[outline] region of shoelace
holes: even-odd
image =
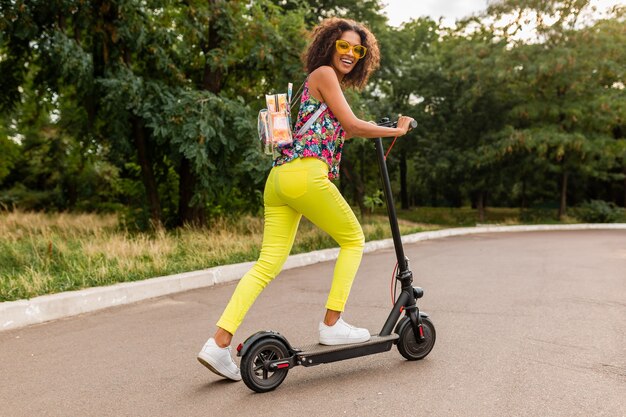
[[[341,319],[341,322],[348,327],[352,329],[357,329],[356,327],[347,323]]]

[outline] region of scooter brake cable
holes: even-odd
[[[395,304],[396,292],[395,290],[394,279],[395,278],[398,266],[398,265],[397,261],[393,271],[391,279],[390,288],[390,294],[392,302],[392,306]],[[397,286],[397,281],[396,284]]]
[[[388,155],[393,147],[398,137],[399,136],[396,136],[393,141],[392,143],[385,154],[385,160],[386,160]]]

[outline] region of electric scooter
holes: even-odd
[[[241,357],[240,371],[243,381],[252,390],[261,393],[273,390],[279,386],[286,377],[289,369],[300,365],[307,367],[389,351],[395,343],[402,357],[412,361],[422,359],[428,355],[434,346],[436,334],[434,325],[427,314],[419,310],[416,301],[424,295],[422,288],[412,286],[413,276],[404,253],[397,217],[391,192],[391,187],[381,138],[376,138],[375,145],[397,260],[397,267],[395,278],[401,285],[401,292],[382,328],[378,334],[372,335],[370,341],[354,344],[329,346],[317,344],[293,347],[282,334],[272,331],[261,331],[254,334],[237,347],[237,356]],[[394,127],[398,124],[384,117],[377,125],[381,126]],[[412,127],[416,127],[416,122],[412,121]],[[400,318],[403,312],[405,317]]]

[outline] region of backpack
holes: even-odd
[[[293,108],[299,101],[297,98],[292,105],[292,88],[293,84],[289,82],[287,94],[272,94],[266,95],[266,102],[267,108],[261,109],[258,115],[258,134],[262,149],[265,154],[276,157],[280,154],[280,149],[291,146],[294,138],[291,125],[291,115]],[[328,106],[323,102],[316,111],[298,131],[294,137],[299,137],[310,128],[315,121]],[[303,89],[304,81],[296,94],[297,95]]]

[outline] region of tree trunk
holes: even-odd
[[[74,209],[76,205],[78,198],[78,190],[75,178],[66,178],[64,181],[65,198],[67,202],[67,207],[70,211]]]
[[[409,203],[407,181],[407,170],[406,151],[402,151],[400,157],[400,179],[401,209],[407,210],[410,208]]]
[[[140,118],[136,116],[131,117],[132,130],[139,164],[141,168],[142,179],[146,192],[146,196],[150,212],[150,217],[153,227],[158,228],[162,226],[160,202],[157,185],[152,166],[152,162],[148,152],[147,137],[147,132],[143,122]]]
[[[355,198],[361,214],[363,216],[367,213],[366,208],[364,204],[365,188],[363,183],[360,178],[355,172],[353,163],[347,159],[343,159],[341,163],[341,168],[342,174],[352,186]]]
[[[211,17],[209,22],[206,42],[201,43],[201,48],[205,57],[205,61],[202,75],[201,86],[203,90],[218,94],[221,90],[223,82],[223,71],[218,68],[212,68],[208,57],[210,51],[220,47],[222,42],[222,38],[215,23],[221,18],[221,11],[218,3],[222,0],[208,0],[208,6]],[[206,213],[204,207],[201,206],[191,207],[191,201],[197,181],[197,176],[192,170],[188,160],[183,156],[178,170],[179,178],[179,209],[177,223],[180,225],[185,224],[202,225],[206,225]]]
[[[191,170],[189,160],[183,157],[179,170],[179,201],[177,226],[182,226],[186,224],[190,224],[196,226],[202,226],[206,225],[206,216],[204,210],[198,207],[193,207],[189,204],[193,196],[196,183],[196,179]]]
[[[210,66],[207,61],[204,68],[202,85],[202,89],[213,92],[217,94],[221,89],[223,75],[221,71],[217,71],[211,70]]]
[[[485,221],[485,209],[484,204],[485,206],[484,196],[485,192],[481,190],[481,191],[478,192],[476,206],[478,211],[479,219],[481,223]]]
[[[163,226],[161,214],[161,209],[157,183],[154,173],[152,159],[150,155],[148,142],[150,133],[146,127],[142,118],[136,115],[130,115],[131,132],[137,153],[137,157],[141,170],[142,180],[144,187],[150,215],[151,226],[157,230]],[[129,48],[122,45],[121,49],[125,65],[130,68],[132,64],[132,54]],[[107,55],[108,48],[107,43],[110,38],[104,37],[102,51],[102,68],[106,68],[108,59]],[[114,14],[111,20],[117,19],[117,9],[102,6],[101,10],[107,10]],[[91,104],[88,102],[86,105],[89,110]]]
[[[623,206],[626,210],[626,167],[624,167],[623,172],[625,177],[624,178],[624,193],[623,198],[624,196],[623,205]]]
[[[431,202],[431,206],[436,207],[438,207],[438,195],[439,195],[435,181],[430,180],[429,189]]]
[[[563,171],[562,178],[561,190],[560,199],[560,204],[558,212],[558,220],[561,220],[566,213],[567,205],[567,199],[568,173]]]

